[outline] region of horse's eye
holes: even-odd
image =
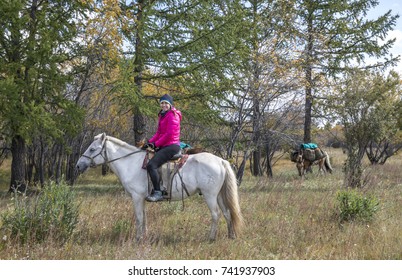
[[[90,148],[90,152],[94,152],[95,150],[95,148]]]

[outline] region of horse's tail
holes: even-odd
[[[329,171],[327,172],[332,173],[333,169],[331,165],[330,160],[329,154],[325,151],[324,150],[325,157],[324,166],[325,164],[326,171]]]
[[[223,200],[226,206],[229,210],[231,218],[231,221],[235,235],[237,236],[241,231],[243,224],[243,218],[241,212],[239,203],[238,188],[236,176],[228,161],[223,160],[223,165],[225,169],[225,177],[221,193]]]

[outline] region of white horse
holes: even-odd
[[[173,178],[171,190],[171,200],[180,200],[189,195],[201,193],[203,196],[210,210],[212,217],[212,223],[209,236],[209,240],[216,240],[218,221],[220,217],[221,210],[227,222],[228,234],[229,238],[235,238],[240,232],[243,222],[238,199],[238,188],[235,175],[228,161],[209,153],[198,153],[200,154],[189,155],[188,160]],[[78,161],[76,166],[79,172],[83,172],[89,167],[97,166],[105,163],[109,164],[112,171],[116,174],[123,186],[130,194],[133,200],[136,224],[136,237],[137,241],[141,240],[144,236],[146,232],[145,199],[148,194],[148,182],[147,171],[142,168],[143,163],[146,152],[134,146],[128,144],[116,138],[110,137],[103,133],[95,137],[94,140]],[[187,191],[183,191],[183,183]]]

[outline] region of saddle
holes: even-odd
[[[170,200],[171,198],[171,194],[173,177],[177,174],[179,170],[183,167],[187,160],[189,155],[187,154],[182,154],[180,150],[180,152],[176,154],[167,162],[162,165],[158,170],[161,179],[160,183],[162,192],[165,199]],[[153,151],[147,151],[143,163],[142,168],[145,169],[149,160],[154,156],[155,152]],[[184,184],[179,173],[180,178],[182,182],[182,189],[186,192],[187,196],[190,196]],[[149,193],[152,191],[152,184],[149,179],[148,185]]]

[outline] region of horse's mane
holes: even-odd
[[[133,150],[139,149],[138,148],[134,146],[129,144],[126,142],[114,137],[110,136],[106,136],[106,139],[111,142],[112,142],[117,145]],[[95,139],[99,139],[102,135],[103,134],[98,134],[100,135],[95,136]]]

